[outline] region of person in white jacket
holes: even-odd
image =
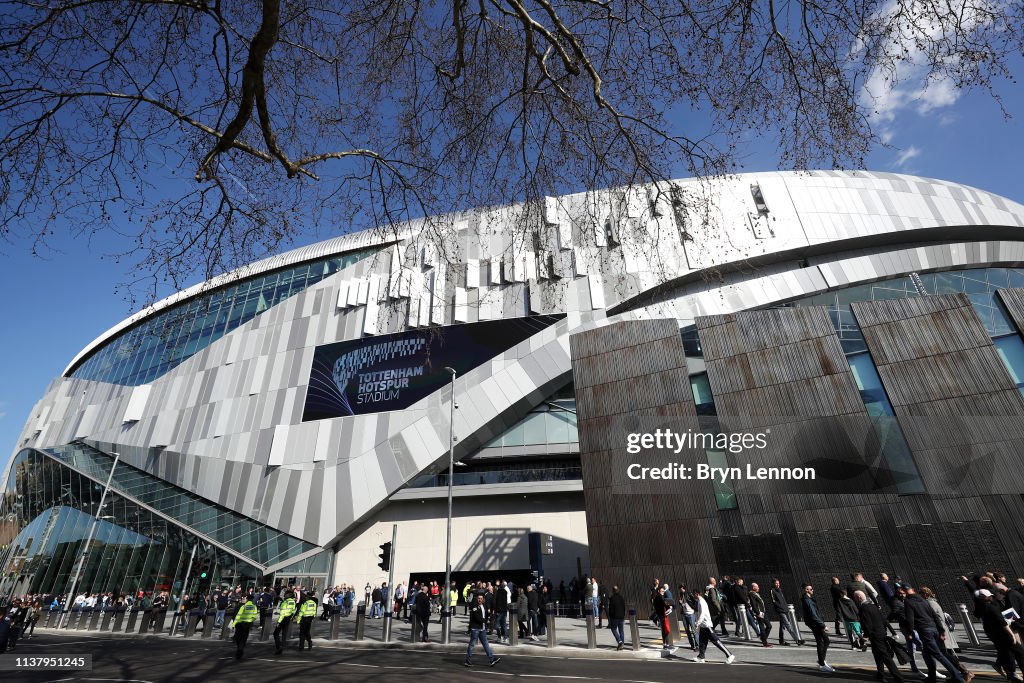
[[[699,590],[695,589],[690,591],[696,608],[695,620],[698,633],[698,641],[699,649],[698,654],[693,661],[704,664],[707,646],[709,641],[726,655],[726,664],[732,664],[736,657],[725,647],[713,629],[713,621],[706,601]]]

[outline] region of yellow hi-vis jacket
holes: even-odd
[[[260,612],[251,600],[247,600],[240,608],[232,622],[232,627],[235,627],[237,624],[244,623],[252,624],[258,617]]]
[[[311,599],[307,599],[300,605],[299,614],[301,618],[316,617],[317,603]]]
[[[450,592],[450,607],[456,607],[458,602],[458,594],[457,590],[453,589]]]
[[[284,619],[292,617],[295,613],[296,609],[296,604],[294,598],[289,597],[282,600],[280,604],[280,614],[279,621],[283,621]]]

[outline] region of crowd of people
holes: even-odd
[[[833,615],[831,630],[819,604],[814,585],[803,583],[794,605],[778,578],[770,579],[771,586],[766,592],[756,583],[747,584],[742,577],[710,577],[703,587],[678,586],[676,593],[659,578],[653,580],[650,598],[652,621],[662,628],[664,647],[673,649],[669,623],[674,610],[691,649],[696,653],[693,661],[704,662],[708,644],[714,644],[731,664],[736,659],[718,636],[729,636],[727,623],[732,623],[736,633],[755,637],[768,649],[774,621],[778,623],[778,645],[805,645],[795,620],[798,613],[814,641],[819,670],[831,674],[835,669],[826,661],[832,635],[846,639],[852,650],[871,651],[879,680],[884,680],[887,672],[895,682],[906,680],[896,663],[909,664],[911,675],[931,681],[945,679],[965,683],[976,677],[959,657],[953,617],[941,606],[935,591],[927,586],[914,587],[909,582],[881,573],[873,584],[855,571],[845,583],[838,575],[830,578],[829,599]],[[1012,589],[1002,573],[994,572],[961,578],[972,604],[972,614],[996,649],[995,670],[1011,681],[1022,681],[1018,671],[1024,672],[1024,648],[1021,643],[1024,626],[1024,579],[1018,579]],[[601,605],[606,609],[617,641],[621,648],[622,609],[617,586],[608,594],[601,590]],[[915,661],[917,652],[922,656],[923,668]]]
[[[834,575],[827,590],[832,619],[827,620],[813,585],[806,583],[794,594],[773,577],[766,590],[737,576],[709,577],[704,586],[671,585],[655,577],[650,590],[650,619],[661,629],[664,647],[674,650],[672,624],[677,623],[697,661],[704,663],[709,645],[714,645],[730,664],[736,659],[721,637],[729,637],[729,627],[768,648],[777,623],[777,645],[804,645],[797,614],[813,639],[819,670],[828,674],[835,671],[826,658],[834,637],[844,638],[851,649],[872,653],[879,679],[906,680],[897,663],[908,664],[912,675],[932,681],[944,678],[967,683],[976,676],[959,657],[955,621],[939,602],[935,590],[880,573],[873,583],[856,571],[846,581]],[[460,602],[469,620],[469,642],[465,663],[470,667],[474,645],[480,641],[492,665],[498,662],[490,648],[489,636],[508,644],[511,629],[516,629],[519,638],[537,640],[547,633],[549,605],[557,602],[577,606],[579,616],[592,615],[601,628],[605,619],[619,650],[624,647],[625,600],[618,586],[602,586],[594,576],[555,587],[547,580],[518,585],[509,580],[466,582],[460,591],[453,586],[447,595],[437,581],[373,585],[367,583],[361,596],[346,583],[319,591],[301,586],[221,589],[172,597],[165,591],[140,592],[134,595],[76,594],[70,612],[136,610],[153,626],[170,612],[181,630],[193,615],[197,629],[211,617],[219,629],[230,614],[238,658],[242,656],[251,627],[273,628],[277,653],[281,653],[290,623],[298,623],[300,648],[312,646],[311,629],[313,618],[330,619],[335,613],[348,617],[360,602],[368,607],[367,618],[382,618],[386,615],[419,623],[415,639],[429,643],[429,624],[447,607],[454,612]],[[991,572],[961,579],[971,603],[971,611],[995,649],[994,669],[1011,681],[1022,681],[1024,670],[1024,579],[1016,579],[1012,588],[1004,574]],[[0,605],[0,652],[16,649],[18,640],[31,638],[43,612],[64,610],[68,596],[42,594],[5,598]]]

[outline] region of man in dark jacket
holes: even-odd
[[[897,589],[904,602],[904,617],[908,633],[916,632],[922,644],[922,654],[928,669],[927,680],[933,683],[937,681],[936,672],[936,663],[942,664],[956,683],[965,683],[960,672],[946,657],[940,644],[940,639],[945,639],[944,630],[938,616],[921,596],[920,597],[910,585],[903,583]],[[908,642],[912,641],[910,636]]]
[[[422,642],[429,642],[428,632],[431,610],[430,595],[429,595],[427,586],[424,582],[420,589],[420,592],[416,594],[414,605],[415,614],[418,621],[421,633],[419,634]]]
[[[770,601],[780,621],[779,638],[779,644],[784,646],[788,644],[785,641],[784,635],[787,630],[795,641],[799,646],[804,643],[797,630],[797,624],[790,621],[789,610],[789,601],[787,600],[778,578],[773,578],[770,593]]]
[[[886,573],[880,573],[878,581],[876,583],[876,587],[881,600],[888,606],[890,606],[895,596],[895,591]]]
[[[995,600],[993,593],[987,587],[978,590],[975,596],[976,606],[975,614],[981,619],[983,630],[995,646],[997,654],[996,666],[1001,668],[1007,675],[1010,681],[1022,681],[1015,673],[1018,666],[1024,671],[1024,648],[1018,643],[1013,631],[1003,618],[1000,606]]]
[[[801,603],[805,624],[810,628],[815,639],[819,670],[826,673],[831,673],[836,670],[828,664],[826,660],[827,651],[830,643],[827,626],[821,615],[814,597],[814,587],[809,584],[803,584],[804,593],[801,599]]]
[[[709,608],[709,614],[712,619],[712,630],[714,630],[715,626],[720,625],[722,630],[722,635],[729,636],[725,623],[726,619],[726,609],[722,602],[721,596],[715,577],[709,577],[708,584],[705,589],[704,596]]]
[[[624,622],[626,614],[626,608],[624,599],[620,593],[618,586],[613,586],[612,590],[612,594],[609,598],[607,610],[609,622],[609,627],[617,643],[617,650],[622,650],[624,647]]]
[[[835,614],[835,623],[836,635],[843,638],[843,630],[839,626],[841,619],[839,612],[839,596],[843,589],[843,585],[838,576],[832,576],[832,585],[828,587],[828,594],[832,601],[832,610]]]
[[[507,641],[508,637],[507,619],[509,610],[509,603],[510,595],[506,581],[503,580],[498,582],[495,593],[494,603],[495,627],[499,641],[503,643]]]
[[[480,641],[489,660],[489,665],[493,666],[500,661],[500,657],[494,656],[486,636],[487,610],[484,603],[485,599],[483,594],[476,594],[475,603],[470,611],[469,622],[470,636],[464,664],[467,668],[472,666],[471,659],[475,642]]]
[[[868,638],[876,666],[878,680],[884,680],[884,670],[888,669],[897,683],[904,681],[889,651],[886,640],[886,624],[879,610],[871,604],[866,595],[861,591],[855,591],[854,600],[858,606],[858,613],[863,635]]]
[[[527,584],[526,592],[528,611],[528,621],[530,632],[530,638],[535,641],[538,641],[537,633],[539,626],[539,608],[540,606],[539,595],[532,584]]]

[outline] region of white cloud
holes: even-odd
[[[951,78],[942,74],[931,73],[929,56],[926,51],[928,41],[933,40],[941,44],[948,36],[948,29],[935,19],[933,7],[923,4],[889,1],[875,17],[890,15],[898,11],[906,13],[914,20],[910,23],[921,28],[922,36],[910,31],[900,31],[884,52],[903,56],[892,68],[878,66],[869,73],[859,96],[861,104],[870,110],[870,117],[884,144],[890,144],[893,136],[891,128],[899,114],[911,111],[923,116],[951,107],[959,100],[961,93]],[[979,28],[988,20],[986,11],[994,0],[955,0],[949,11],[959,10],[962,28],[967,31]],[[857,58],[864,54],[865,46],[858,42],[853,49],[850,57]],[[946,55],[943,59],[951,66],[955,66],[955,56]]]
[[[921,155],[921,150],[917,147],[912,145],[900,153],[896,161],[896,166],[901,168],[905,166],[906,163]]]

